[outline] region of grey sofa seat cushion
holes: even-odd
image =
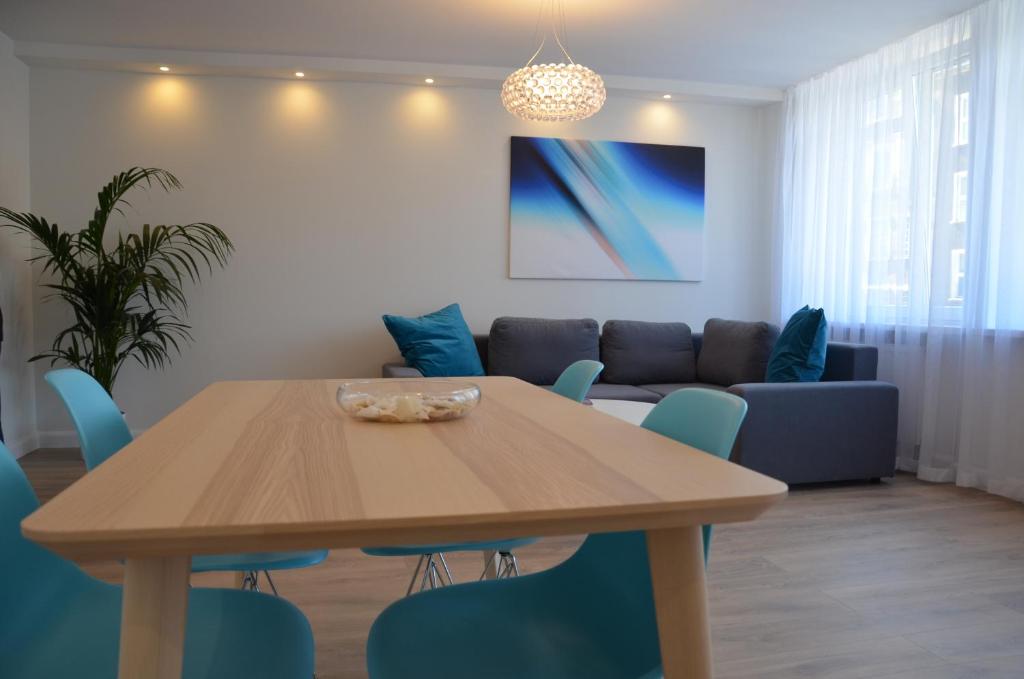
[[[696,382],[685,382],[683,383],[666,383],[646,384],[640,385],[641,388],[655,393],[662,397],[681,389],[692,388],[703,388],[718,391],[725,391],[729,388],[720,385]]]
[[[603,382],[635,385],[644,383],[691,382],[696,379],[696,360],[690,327],[684,323],[665,323],[637,321],[609,320],[604,324],[600,342],[601,360],[606,366],[601,376]]]
[[[779,327],[765,322],[749,322],[709,319],[705,325],[700,352],[697,361],[697,381],[729,387],[735,384],[763,382],[769,357],[779,333]]]
[[[585,359],[599,360],[599,327],[597,321],[590,319],[569,319],[561,320],[511,317],[500,317],[493,322],[487,344],[488,350],[487,370],[489,375],[512,376],[537,385],[553,384],[565,368],[576,361]]]
[[[637,386],[605,383],[596,383],[591,388],[588,394],[588,399],[592,400],[597,399],[636,401],[651,403],[655,403],[660,400],[661,396],[649,390]]]

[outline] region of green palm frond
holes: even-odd
[[[133,167],[117,175],[99,191],[93,217],[81,231],[69,232],[34,215],[0,208],[0,227],[7,226],[32,237],[35,252],[29,261],[37,262],[49,280],[42,285],[48,292],[44,300],[62,300],[73,314],[74,323],[56,334],[50,349],[30,359],[65,363],[90,373],[110,392],[123,365],[131,359],[147,368],[163,368],[192,338],[187,320],[188,302],[182,286],[200,282],[202,277],[227,264],[235,246],[219,227],[204,222],[181,225],[143,225],[139,233],[118,234],[113,247],[108,247],[107,223],[114,212],[124,215],[122,206],[131,206],[125,196],[134,188],[148,189],[156,186],[167,192],[183,188],[179,180],[170,172],[157,168]]]

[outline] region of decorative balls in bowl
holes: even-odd
[[[456,419],[465,415],[479,403],[481,396],[479,386],[468,382],[440,379],[386,379],[352,382],[347,383],[338,388],[337,399],[342,409],[355,418],[369,421],[399,423],[444,421]]]

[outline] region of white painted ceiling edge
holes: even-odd
[[[434,86],[471,87],[497,90],[512,70],[499,67],[326,57],[95,46],[34,42],[15,42],[15,55],[30,66],[137,72],[157,74],[159,65],[169,65],[176,75],[203,76],[232,76],[294,79],[295,71],[303,71],[307,80],[378,82],[421,86],[426,76],[434,79]],[[667,93],[677,100],[728,103],[758,106],[783,101],[783,91],[776,88],[602,74],[608,94],[649,99],[660,98]]]

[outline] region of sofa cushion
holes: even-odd
[[[601,360],[605,365],[601,380],[609,383],[634,385],[646,383],[675,382],[693,382],[696,377],[696,358],[693,347],[690,327],[684,323],[667,323],[615,320],[609,320],[604,324],[600,342]]]
[[[588,394],[588,399],[592,400],[597,399],[636,401],[651,403],[659,402],[661,396],[647,389],[630,385],[602,383],[596,383],[591,388]]]
[[[539,385],[553,384],[565,368],[576,361],[586,359],[599,360],[599,327],[597,321],[590,319],[567,319],[563,320],[509,317],[500,317],[493,322],[488,342],[488,370],[491,375],[511,376]]]
[[[418,370],[426,377],[461,376],[483,376],[484,372],[472,335],[463,317],[458,304],[452,304],[435,312],[414,318],[391,315],[383,315],[383,321],[408,365]]]
[[[662,398],[678,390],[688,388],[703,388],[718,391],[724,391],[728,388],[720,385],[697,382],[686,382],[682,383],[666,383],[646,384],[640,385],[642,389],[656,393],[661,398]]]
[[[777,326],[764,322],[752,322],[732,321],[714,318],[706,321],[702,341],[702,345],[697,361],[697,380],[702,382],[724,386],[744,383],[763,382],[769,357],[780,331]]]
[[[773,383],[794,382],[818,382],[824,371],[827,342],[827,324],[823,309],[812,309],[806,305],[792,315],[777,340],[771,353],[767,367],[765,381]]]

